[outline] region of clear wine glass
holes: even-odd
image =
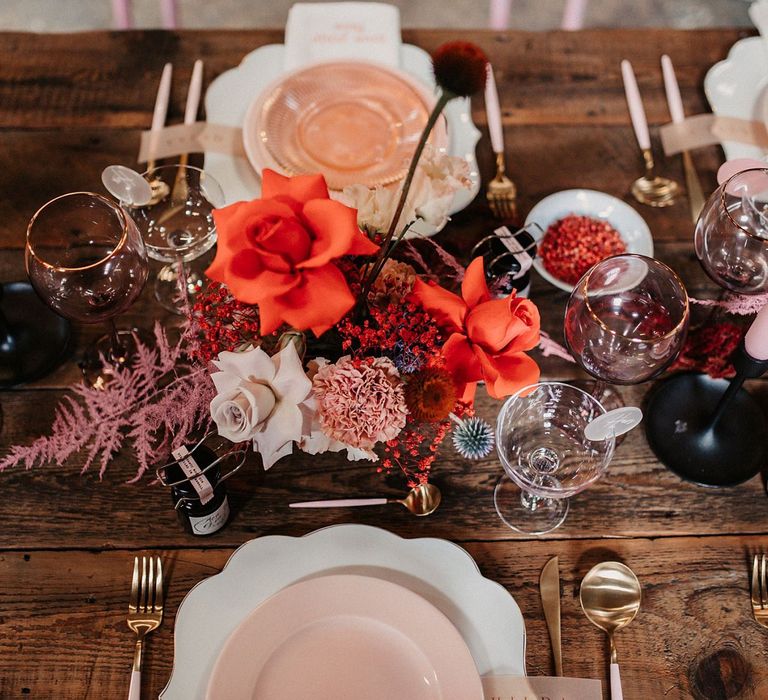
[[[26,241],[26,269],[34,289],[51,308],[65,318],[86,323],[108,322],[110,333],[101,338],[86,352],[82,367],[87,379],[95,385],[106,383],[117,367],[122,365],[130,358],[136,338],[134,330],[117,330],[113,319],[128,308],[138,297],[146,281],[148,272],[147,254],[140,234],[133,221],[117,204],[98,194],[87,192],[75,192],[58,197],[43,205],[35,214],[28,225]]]
[[[543,382],[522,389],[505,401],[497,420],[496,437],[497,450],[505,472],[498,482],[494,492],[494,502],[499,516],[512,529],[525,534],[542,534],[552,531],[562,524],[568,512],[568,499],[586,488],[605,473],[614,451],[615,441],[613,436],[603,440],[591,441],[585,436],[585,428],[591,421],[605,413],[603,406],[590,394],[574,386],[558,382]]]
[[[155,279],[155,297],[163,307],[175,313],[183,313],[192,298],[205,284],[204,268],[197,269],[195,263],[216,243],[216,231],[212,210],[224,205],[224,195],[217,181],[202,169],[186,165],[170,165],[151,169],[142,175],[153,184],[153,191],[158,193],[148,205],[128,209],[144,238],[148,254],[153,259],[165,263]]]
[[[592,393],[611,409],[620,399],[602,399],[607,383],[623,385],[641,383],[659,375],[674,361],[684,344],[689,320],[689,302],[685,287],[675,272],[658,260],[635,254],[625,254],[608,258],[590,268],[576,285],[568,301],[564,322],[565,341],[576,362],[599,382]]]
[[[696,254],[703,268],[712,280],[722,287],[734,293],[750,295],[768,292],[768,169],[751,169],[733,175],[712,194],[704,206],[697,223],[694,236],[694,243]]]

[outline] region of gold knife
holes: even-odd
[[[557,555],[548,561],[542,570],[540,577],[540,595],[551,642],[556,676],[563,676],[561,642],[560,590],[559,564]]]

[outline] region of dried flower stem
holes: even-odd
[[[410,224],[397,234],[397,226],[406,202],[419,160],[429,137],[437,121],[446,105],[455,95],[442,91],[429,117],[415,150],[402,188],[397,206],[388,231],[381,244],[379,253],[370,273],[365,280],[361,296],[362,303],[366,302],[371,286],[380,273],[386,261],[392,254],[410,226]]]

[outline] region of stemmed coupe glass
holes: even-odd
[[[605,472],[614,452],[615,441],[612,433],[605,439],[589,440],[584,431],[592,421],[606,412],[601,404],[588,393],[572,385],[556,382],[542,382],[522,389],[508,399],[502,407],[497,420],[496,438],[497,450],[505,472],[497,483],[494,493],[494,502],[498,515],[511,528],[524,534],[543,534],[553,530],[563,523],[568,511],[568,498],[585,489]]]
[[[33,216],[28,226],[26,241],[26,269],[34,289],[51,308],[65,318],[86,323],[109,322],[109,334],[101,338],[87,351],[81,366],[88,381],[97,386],[107,382],[115,370],[129,359],[136,339],[134,330],[117,330],[113,319],[128,308],[140,294],[148,275],[147,255],[141,236],[132,219],[115,203],[95,193],[75,192],[58,197],[43,205]]]
[[[689,303],[686,289],[677,274],[658,260],[635,254],[624,254],[608,258],[590,268],[576,285],[567,304],[564,322],[565,341],[576,362],[598,381],[592,393],[609,409],[622,404],[617,394],[607,392],[607,384],[627,385],[641,383],[659,375],[674,361],[684,344],[689,318]]]
[[[216,231],[212,211],[224,205],[224,195],[217,181],[202,169],[186,165],[169,165],[151,169],[142,175],[151,183],[155,195],[147,205],[128,208],[142,235],[149,257],[164,263],[155,280],[155,297],[164,308],[175,313],[182,313],[196,293],[201,290],[205,282],[203,269],[197,269],[194,264],[216,243]]]
[[[768,367],[768,356],[763,347],[765,308],[746,337],[754,342],[742,342],[732,358],[737,374],[731,382],[713,379],[706,375],[693,373],[680,374],[660,384],[649,400],[646,430],[649,443],[661,462],[679,476],[704,486],[726,486],[738,484],[756,475],[766,464],[768,453],[765,436],[768,432],[768,423],[759,405],[741,386],[746,379],[760,376]],[[768,169],[757,168],[734,174],[712,194],[702,210],[695,229],[694,244],[697,257],[708,276],[726,290],[743,296],[768,293]]]

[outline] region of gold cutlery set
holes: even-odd
[[[622,700],[622,691],[616,647],[614,641],[614,633],[631,622],[639,610],[642,596],[640,583],[634,573],[625,565],[619,562],[603,562],[596,565],[585,575],[580,587],[580,603],[585,616],[597,627],[608,634],[610,649],[610,683],[612,700]],[[545,564],[540,577],[540,595],[550,638],[556,675],[563,676],[561,640],[559,557],[554,557]]]
[[[489,206],[494,216],[499,219],[510,219],[516,217],[516,187],[506,174],[505,152],[501,109],[492,66],[488,63],[487,70],[487,78],[485,90],[485,102],[488,126],[492,148],[495,157],[496,169],[495,176],[488,182],[486,195]]]
[[[633,130],[643,157],[645,172],[632,183],[631,191],[637,202],[654,207],[665,207],[673,205],[681,192],[678,183],[671,179],[659,175],[655,164],[647,119],[632,65],[627,59],[621,62],[622,77]],[[501,109],[492,66],[489,63],[485,94],[485,103],[488,127],[493,152],[495,157],[496,173],[487,185],[486,196],[490,208],[494,216],[499,219],[515,218],[517,212],[516,203],[517,189],[506,173],[505,153]],[[676,124],[684,122],[685,118],[679,87],[672,62],[668,55],[662,55],[661,62],[666,96],[672,122]],[[684,151],[682,155],[691,219],[695,224],[705,201],[703,190],[689,151]]]
[[[628,60],[623,60],[621,64],[622,77],[631,120],[636,139],[642,153],[645,169],[644,174],[633,182],[631,192],[638,202],[655,207],[666,207],[676,203],[680,190],[678,183],[670,179],[657,174],[646,115],[632,66]],[[666,96],[672,122],[678,124],[683,122],[685,118],[678,84],[670,56],[662,55],[661,62]],[[699,179],[689,152],[685,151],[682,155],[691,217],[693,222],[697,221],[705,200]]]
[[[766,554],[754,556],[752,567],[751,582],[751,602],[754,619],[762,626],[768,628],[768,580],[766,568]]]
[[[128,627],[137,635],[128,700],[141,700],[141,677],[143,648],[145,637],[159,627],[162,622],[164,595],[162,565],[160,557],[134,557],[134,564],[127,618]]]

